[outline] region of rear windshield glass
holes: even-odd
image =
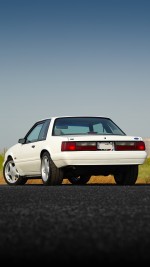
[[[90,134],[101,135],[125,135],[125,134],[112,120],[108,118],[94,117],[67,117],[63,118],[59,118],[55,120],[53,131],[53,136],[70,135],[86,135]]]

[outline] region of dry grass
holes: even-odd
[[[96,184],[100,183],[101,184],[111,184],[115,183],[113,176],[109,175],[110,176],[92,176],[89,182],[87,183],[90,184],[92,183]],[[41,179],[34,179],[33,180],[29,180],[28,179],[27,184],[42,184],[42,183]],[[1,170],[0,172],[0,184],[6,184],[3,177],[2,172]],[[71,183],[67,180],[69,179],[64,179],[63,182],[63,184],[69,184]]]
[[[110,176],[91,176],[91,178],[89,182],[87,183],[90,184],[115,184],[115,181],[113,176],[109,175]],[[41,179],[35,179],[31,180],[28,180],[27,184],[42,184],[42,183]],[[149,183],[148,181],[143,178],[138,177],[137,182],[135,183],[140,184],[144,184]],[[0,172],[0,184],[6,184],[3,177],[2,172],[1,170]],[[71,183],[67,180],[69,179],[64,179],[63,182],[63,184],[69,184]]]
[[[0,184],[5,184],[4,177],[3,179],[2,171],[0,171]]]

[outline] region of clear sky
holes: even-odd
[[[145,137],[150,137],[150,0],[144,0],[20,0],[0,0],[0,121],[1,125],[0,134],[0,149],[7,148],[17,142],[19,138],[23,137],[36,121],[47,117],[63,115],[101,115],[109,117],[127,134]]]

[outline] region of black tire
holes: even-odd
[[[52,161],[48,152],[44,152],[41,159],[41,177],[44,185],[58,185],[62,183],[63,179],[63,172],[61,168],[57,168],[53,161]]]
[[[122,167],[122,171],[120,168],[120,171],[114,175],[114,177],[116,184],[121,185],[134,185],[136,182],[138,175],[138,165],[129,165],[131,166],[127,166],[123,168]]]
[[[27,181],[28,179],[26,177],[20,176],[20,175],[17,169],[16,168],[15,164],[12,158],[9,158],[5,163],[3,169],[3,176],[6,183],[12,186],[17,185],[24,185]]]
[[[87,176],[80,175],[82,176],[75,177],[71,177],[67,179],[73,184],[76,185],[84,185],[85,184],[90,180],[91,176],[87,175]]]

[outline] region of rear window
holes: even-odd
[[[108,118],[94,117],[67,117],[63,118],[57,118],[55,121],[53,131],[53,136],[70,135],[86,135],[90,134],[101,135],[125,135],[125,134],[112,120]]]

